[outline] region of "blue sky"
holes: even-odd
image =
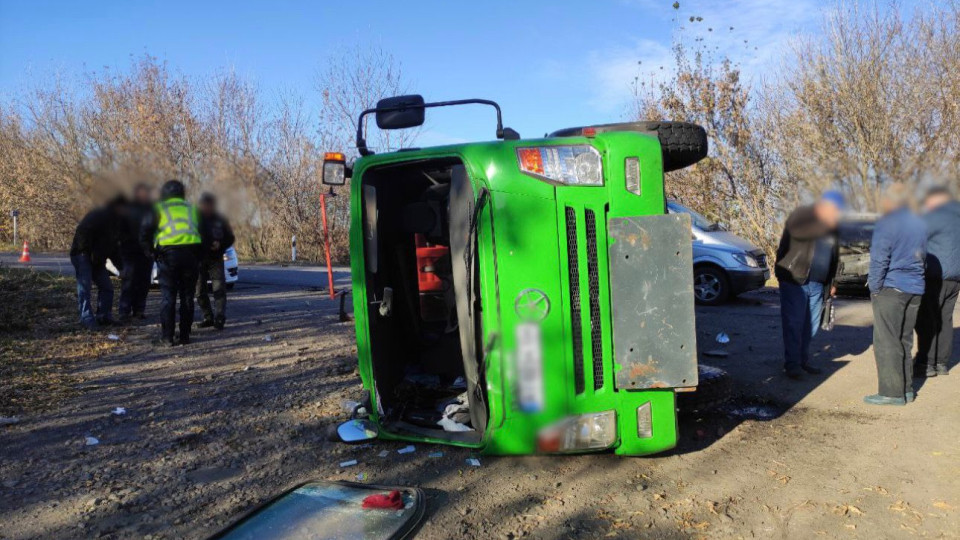
[[[356,43],[377,43],[401,62],[414,90],[430,100],[482,97],[497,100],[503,107],[505,124],[530,137],[571,125],[623,120],[633,76],[657,76],[660,65],[667,65],[675,15],[688,27],[683,39],[705,36],[708,43],[742,63],[749,75],[758,77],[770,72],[792,35],[812,31],[820,17],[818,0],[681,0],[679,13],[672,9],[673,0],[417,2],[178,1],[0,1],[0,101],[6,102],[25,88],[57,76],[76,81],[88,70],[128,68],[131,57],[148,53],[166,61],[174,71],[199,80],[227,67],[256,82],[268,97],[289,90],[300,94],[311,103],[315,77],[325,58]],[[493,138],[493,111],[474,109],[459,111],[431,111],[421,145]],[[691,26],[688,17],[701,16],[704,20]]]

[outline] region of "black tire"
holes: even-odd
[[[724,370],[710,365],[698,365],[698,384],[696,392],[683,392],[677,393],[677,408],[682,413],[701,413],[713,410],[728,401],[731,397],[733,384],[730,375]]]
[[[708,141],[705,129],[699,125],[687,122],[663,121],[643,121],[586,126],[593,128],[596,132],[617,131],[637,131],[657,134],[662,148],[664,172],[674,171],[691,165],[706,157],[708,150]],[[550,134],[551,137],[579,136],[583,134],[584,127],[561,129]]]
[[[720,305],[726,302],[729,298],[731,289],[729,280],[726,274],[721,268],[710,265],[697,266],[694,270],[694,294],[696,303],[703,305],[712,306]]]
[[[686,122],[646,122],[647,131],[657,132],[662,149],[663,157],[663,172],[668,172],[686,167],[696,163],[707,156],[708,148],[708,142],[705,129],[698,125]]]

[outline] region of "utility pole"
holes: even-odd
[[[291,241],[291,260],[292,262],[296,262],[297,252],[296,239],[296,235],[293,235]]]

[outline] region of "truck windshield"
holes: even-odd
[[[719,224],[708,219],[704,216],[684,206],[672,201],[671,201],[666,204],[670,213],[685,213],[691,216],[693,226],[704,231],[717,231],[722,229]]]

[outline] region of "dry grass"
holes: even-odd
[[[77,323],[75,285],[72,279],[28,269],[0,267],[0,416],[13,416],[51,407],[64,398],[74,393],[73,385],[77,380],[71,373],[71,367],[78,361],[99,357],[114,346],[112,342],[81,332]]]

